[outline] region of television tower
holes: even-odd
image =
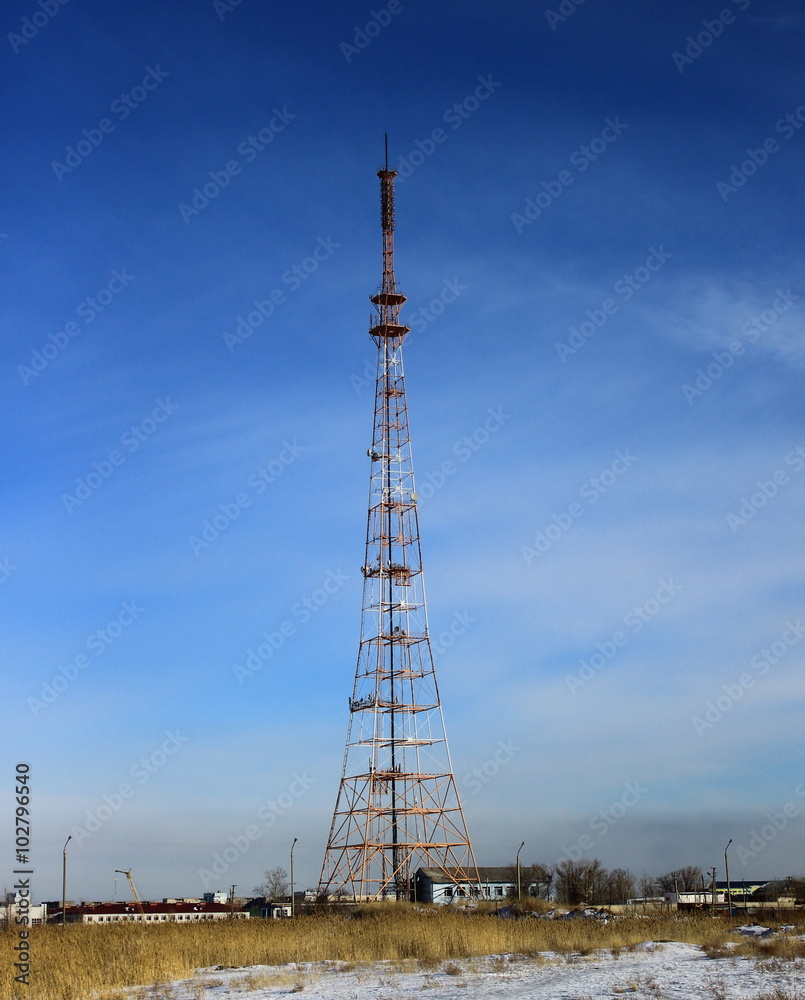
[[[480,883],[451,765],[428,631],[417,511],[401,346],[410,329],[400,322],[400,309],[407,298],[397,288],[394,272],[394,170],[389,169],[386,136],[386,165],[380,172],[383,271],[379,292],[370,298],[375,308],[369,332],[378,349],[373,439],[369,454],[371,465],[360,646],[352,696],[343,769],[319,885],[320,894],[357,901],[413,898],[415,872],[421,867],[439,869],[456,883]]]

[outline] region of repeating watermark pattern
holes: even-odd
[[[792,480],[785,468],[775,470],[769,479],[756,481],[757,490],[749,495],[741,498],[737,514],[730,511],[726,515],[726,520],[733,534],[755,517],[759,511],[766,507],[769,501],[777,496],[782,488],[789,484]],[[799,445],[785,456],[784,464],[796,473],[802,472],[805,467],[805,446]]]
[[[421,306],[411,314],[407,318],[412,330],[419,333],[424,332],[431,323],[439,316],[443,314],[447,305],[453,304],[468,287],[460,283],[457,277],[451,279],[443,279],[442,288],[438,296],[431,300],[427,306]]]
[[[799,295],[792,293],[790,289],[784,291],[778,288],[775,293],[777,297],[771,307],[764,310],[742,325],[741,330],[745,340],[736,339],[729,344],[727,350],[712,352],[713,361],[697,369],[695,379],[682,385],[681,390],[691,407],[697,398],[701,396],[719,380],[726,371],[734,366],[737,359],[745,354],[746,342],[754,343],[762,333],[767,332],[790,307],[800,299]]]
[[[658,248],[650,247],[645,263],[632,272],[624,275],[613,285],[613,293],[616,298],[608,297],[603,300],[598,307],[586,311],[584,320],[569,328],[570,335],[567,343],[561,342],[554,343],[558,356],[562,363],[566,363],[567,358],[575,354],[608,322],[609,318],[617,313],[621,305],[630,301],[639,290],[645,286],[673,255],[661,246]]]
[[[92,469],[82,478],[76,476],[74,492],[64,493],[60,497],[68,513],[72,514],[75,509],[83,505],[125,462],[128,456],[138,451],[156,432],[179,408],[179,404],[171,403],[169,397],[165,399],[157,399],[152,413],[137,424],[132,426],[121,435],[118,447],[112,448],[105,459],[92,462]]]
[[[672,59],[680,74],[709,48],[717,38],[723,34],[725,26],[733,24],[736,19],[735,12],[729,8],[723,8],[715,19],[702,21],[703,29],[694,36],[689,34],[685,40],[684,51],[673,51]],[[729,0],[737,7],[740,12],[744,12],[750,5],[751,0]]]
[[[607,835],[616,824],[649,793],[649,788],[642,786],[639,781],[627,783],[621,796],[614,802],[591,817],[587,824],[591,832],[580,835],[577,841],[568,847],[562,847],[562,853],[555,863],[560,864],[567,861],[579,861],[591,850],[597,840]]]
[[[69,835],[80,844],[91,837],[101,829],[103,825],[116,815],[127,801],[134,797],[138,789],[145,785],[154,774],[158,773],[190,738],[178,732],[165,731],[165,737],[160,746],[147,756],[142,757],[129,769],[128,774],[137,784],[126,781],[119,784],[116,790],[102,796],[102,802],[94,808],[87,811],[82,825],[73,825]]]
[[[60,12],[61,8],[67,4],[70,0],[39,0],[37,5],[38,9],[34,10],[31,15],[22,19],[21,26],[18,33],[12,32],[8,33],[7,37],[15,54],[25,45],[29,44],[50,21]]]
[[[294,774],[288,788],[274,800],[270,799],[261,805],[256,814],[257,823],[249,824],[241,834],[231,835],[228,839],[230,844],[221,851],[214,853],[209,863],[210,867],[197,869],[199,878],[206,890],[216,883],[263,835],[265,831],[273,826],[277,819],[289,811],[298,799],[302,797],[315,782],[306,771]]]
[[[242,173],[243,165],[239,160],[229,159],[222,169],[210,171],[208,175],[209,179],[193,189],[188,203],[182,201],[177,208],[186,226],[226,189],[234,178]],[[252,163],[263,150],[273,142],[277,135],[284,131],[288,124],[297,117],[284,106],[281,110],[275,107],[271,110],[273,115],[267,126],[262,128],[255,134],[251,134],[238,144],[236,151],[239,157],[247,164]]]
[[[574,151],[569,158],[570,167],[560,171],[555,179],[541,182],[541,190],[535,196],[526,198],[522,213],[515,212],[511,214],[510,218],[518,235],[535,221],[575,182],[576,177],[586,172],[628,128],[628,124],[623,123],[617,115],[614,121],[610,118],[606,118],[601,133]]]
[[[243,0],[214,0],[212,5],[220,21],[224,21],[226,15],[230,13],[240,6]]]
[[[779,152],[782,147],[774,136],[768,136],[757,149],[747,148],[747,159],[738,164],[732,164],[728,181],[716,181],[716,189],[722,201],[726,202],[730,196],[734,194],[745,185],[749,178],[755,175],[761,167],[768,163],[770,157]],[[773,130],[787,142],[805,125],[805,103],[777,120]]]
[[[260,637],[263,641],[258,645],[247,650],[243,667],[237,664],[232,667],[233,674],[241,685],[269,662],[278,651],[284,647],[288,639],[297,634],[299,626],[307,624],[313,617],[351,578],[339,570],[329,571],[319,587],[293,604],[288,618],[282,621],[274,632],[264,631]]]
[[[18,566],[11,563],[10,559],[7,557],[0,561],[0,584],[7,582],[10,578],[12,574],[18,570]]]
[[[596,650],[586,659],[579,659],[579,669],[575,674],[565,674],[565,681],[570,691],[574,695],[615,659],[620,650],[627,646],[632,638],[643,630],[668,603],[682,590],[682,586],[670,579],[658,581],[658,587],[654,595],[641,604],[634,607],[623,618],[623,629],[618,629],[607,639],[596,644]]]
[[[462,783],[465,790],[470,794],[476,794],[486,784],[498,775],[502,767],[511,761],[522,748],[515,745],[511,739],[506,741],[499,740],[495,752],[491,755],[478,767],[473,768],[471,772],[465,775]]]
[[[576,11],[581,6],[585,3],[585,0],[561,0],[557,7],[557,10],[547,9],[545,11],[546,18],[552,30],[555,31],[559,25],[567,21]]]
[[[57,699],[93,662],[87,654],[82,652],[76,655],[71,661],[59,666],[57,672],[50,680],[43,683],[38,697],[28,697],[28,706],[35,718]],[[102,656],[116,640],[120,638],[145,611],[135,600],[122,602],[120,612],[102,627],[91,633],[85,640],[85,646],[96,657]]]
[[[544,554],[559,540],[583,517],[589,507],[593,505],[616,484],[621,477],[638,461],[638,457],[632,454],[628,447],[623,451],[616,451],[614,461],[596,476],[589,479],[580,487],[578,493],[588,503],[587,508],[577,501],[570,504],[566,511],[552,515],[551,522],[545,529],[536,531],[532,545],[521,547],[521,553],[529,566],[536,558]]]
[[[779,812],[766,814],[767,823],[762,826],[757,830],[753,829],[749,834],[746,845],[738,845],[737,850],[738,858],[744,866],[764,851],[770,843],[776,839],[782,831],[788,827],[791,821],[802,815],[803,811],[802,800],[805,800],[805,783],[799,783],[793,791],[793,798],[784,804]]]
[[[398,15],[404,9],[402,0],[390,0],[380,11],[371,10],[369,18],[362,28],[355,25],[352,43],[341,42],[339,48],[347,63],[351,62],[353,58],[368,47],[373,39],[377,37],[391,22],[394,16]]]
[[[263,323],[275,313],[277,307],[287,302],[286,290],[278,286],[272,290],[266,298],[252,300],[253,310],[238,316],[235,321],[234,332],[225,331],[221,336],[229,353],[233,353],[237,347],[251,337],[254,332],[262,327]],[[335,243],[329,235],[325,238],[319,237],[310,255],[288,269],[281,275],[281,283],[291,292],[297,291],[342,244]]]
[[[67,348],[82,331],[82,327],[76,321],[68,321],[61,330],[49,334],[45,343],[38,349],[32,350],[31,359],[28,365],[18,364],[17,369],[23,384],[27,385]],[[92,323],[137,276],[128,273],[127,266],[112,271],[109,279],[102,288],[78,303],[75,310],[76,315],[85,321],[85,327]]]
[[[17,876],[14,886],[16,907],[15,922],[18,928],[18,942],[13,947],[15,961],[14,968],[18,971],[15,980],[30,987],[30,933],[31,877],[34,873],[31,857],[31,802],[30,763],[20,761],[15,768],[15,861],[16,867],[12,873]]]
[[[64,162],[53,160],[51,166],[58,181],[62,182],[65,175],[73,173],[116,129],[116,125],[112,118],[104,117],[98,122],[97,126],[82,130],[81,137],[74,144],[65,147]],[[127,119],[170,74],[158,67],[147,66],[142,82],[127,92],[120,94],[110,105],[110,113],[121,122]]]
[[[444,111],[442,121],[454,131],[460,128],[503,83],[494,79],[489,73],[486,77],[478,76],[479,83],[470,94]],[[417,139],[412,150],[406,155],[400,156],[397,163],[397,184],[402,183],[408,178],[430,157],[434,154],[438,146],[447,141],[448,134],[442,127],[436,127],[423,139]]]
[[[417,477],[417,488],[421,498],[428,499],[444,486],[448,479],[456,475],[462,465],[470,460],[511,418],[511,414],[505,413],[502,406],[495,408],[489,407],[487,418],[469,434],[465,435],[451,447],[450,455],[455,457],[443,460],[438,468]]]
[[[435,638],[431,638],[430,645],[434,660],[441,656],[455,645],[456,640],[466,634],[478,620],[466,611],[456,612],[449,626],[438,634]]]
[[[216,541],[242,513],[252,505],[254,499],[264,494],[268,488],[282,476],[284,472],[307,449],[295,440],[291,442],[285,441],[281,450],[276,457],[253,471],[246,479],[246,489],[240,490],[231,501],[220,503],[216,513],[203,522],[198,535],[189,535],[188,542],[194,554],[198,557]]]
[[[367,388],[376,384],[377,368],[377,363],[374,359],[366,358],[363,369],[360,375],[354,374],[350,375],[350,383],[358,396]]]
[[[785,657],[791,648],[798,644],[805,634],[805,627],[798,617],[796,621],[787,621],[782,635],[767,647],[760,650],[750,660],[750,670],[741,674],[735,683],[722,685],[722,692],[713,700],[708,701],[702,716],[692,716],[691,722],[699,738],[714,727],[744,696],[755,684],[758,678],[764,676]]]

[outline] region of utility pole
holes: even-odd
[[[291,894],[291,916],[293,919],[295,912],[295,891],[294,868],[294,848],[298,838],[294,838],[290,852],[290,872]]]
[[[712,912],[715,916],[716,908],[717,897],[716,874],[716,867],[712,867]]]
[[[517,882],[517,899],[519,904],[521,897],[521,877],[520,856],[520,852],[524,845],[523,841],[517,851],[516,858]]]
[[[725,868],[727,887],[727,914],[731,915],[732,910],[731,903],[731,891],[727,852],[729,847],[733,841],[731,837],[724,850]]]
[[[236,884],[232,884],[230,891],[230,919],[234,920],[234,905]]]
[[[62,897],[62,927],[65,927],[66,907],[66,852],[67,846],[72,837],[69,835],[64,845],[63,852],[63,874]]]

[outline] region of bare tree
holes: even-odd
[[[598,858],[575,861],[566,858],[557,865],[555,875],[559,900],[572,906],[584,902],[594,904],[606,902],[608,875]]]
[[[686,866],[679,869],[673,870],[659,877],[657,881],[662,890],[666,892],[690,892],[700,890],[703,877],[701,869],[695,866]]]
[[[791,877],[787,880],[788,884],[786,888],[786,894],[795,896],[798,906],[805,902],[805,874],[795,877]]]
[[[645,872],[638,880],[638,896],[644,899],[654,897],[657,893],[657,880],[652,876]]]
[[[254,887],[252,891],[256,895],[263,896],[269,900],[277,900],[278,898],[287,896],[289,890],[288,873],[282,866],[277,866],[264,872],[264,882]]]
[[[608,890],[609,898],[608,902],[613,903],[625,903],[630,898],[634,897],[636,889],[636,879],[632,872],[627,869],[617,868],[609,873]]]

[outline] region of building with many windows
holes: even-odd
[[[94,924],[126,921],[137,922],[174,922],[187,923],[205,920],[249,919],[251,914],[225,904],[208,902],[151,902],[143,901],[142,913],[135,903],[83,903],[79,906],[67,906],[65,916],[67,923],[87,923]],[[61,914],[57,913],[51,919],[61,920]]]
[[[424,868],[418,869],[415,876],[415,897],[417,901],[445,905],[465,903],[470,899],[478,899],[482,898],[493,901],[502,901],[517,895],[516,869],[511,866],[479,866],[477,870],[480,883],[468,878],[465,873],[453,868],[444,869]],[[533,882],[521,882],[521,895],[539,895],[546,887]]]

